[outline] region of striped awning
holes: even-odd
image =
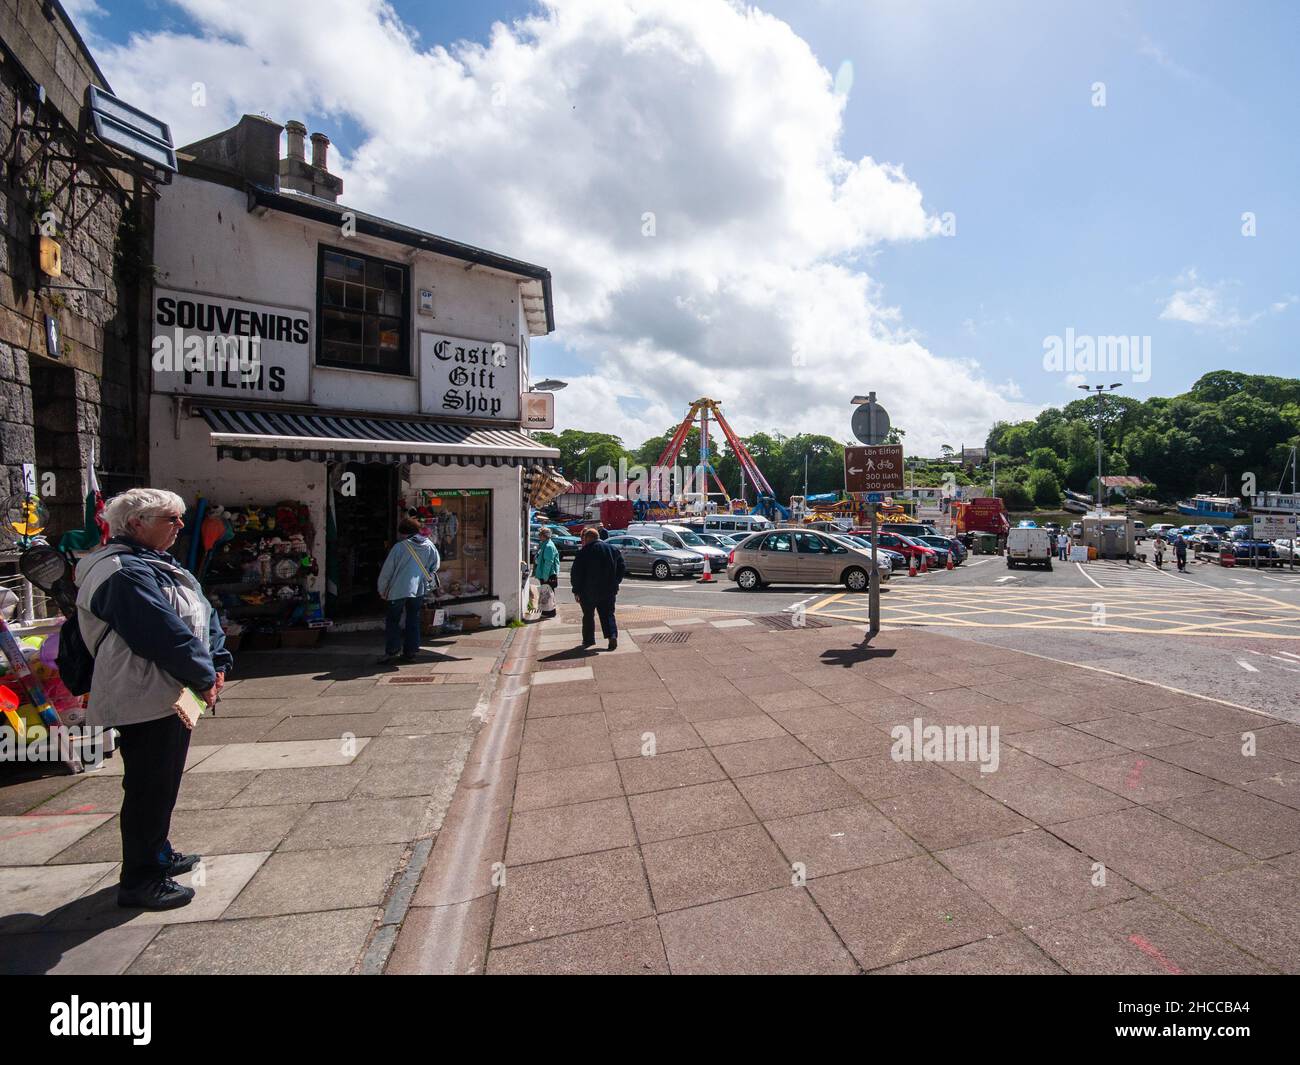
[[[306,413],[194,405],[193,410],[206,420],[219,459],[383,463],[417,463],[425,465],[551,467],[560,456],[556,449],[545,447],[517,430],[487,428],[462,424],[425,422],[360,415],[335,415],[323,412]]]

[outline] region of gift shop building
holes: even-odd
[[[328,139],[313,133],[310,162],[304,157],[305,126],[246,115],[235,127],[179,150],[180,172],[158,202],[152,306],[151,482],[186,498],[195,534],[187,556],[233,621],[262,632],[324,617],[336,623],[375,616],[381,608],[375,582],[402,514],[417,514],[441,553],[439,605],[489,624],[520,617],[527,495],[559,457],[523,432],[521,415],[529,385],[529,340],[555,328],[548,270],[353,210],[341,202],[342,180],[328,172]]]

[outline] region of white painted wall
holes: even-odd
[[[412,376],[406,377],[363,371],[311,367],[311,402],[323,407],[394,413],[419,412],[417,333],[423,330],[480,340],[520,345],[526,333],[518,279],[434,255],[413,249],[363,236],[344,237],[337,228],[273,211],[248,213],[245,194],[227,187],[178,175],[172,184],[161,189],[157,213],[155,257],[164,287],[309,311],[314,325],[310,351],[314,359],[317,261],[319,244],[410,264],[411,302]],[[434,316],[419,314],[417,292],[423,287],[434,291]]]
[[[199,495],[225,505],[273,504],[282,500],[297,500],[309,506],[314,533],[313,552],[319,564],[319,575],[309,579],[309,590],[320,592],[324,606],[326,491],[326,464],[313,462],[217,460],[216,451],[210,444],[210,429],[201,417],[182,415],[177,423],[171,396],[151,396],[150,424],[151,428],[150,486],[175,491],[191,506]]]
[[[520,502],[522,486],[522,471],[513,467],[459,467],[425,466],[413,464],[410,468],[410,489],[466,489],[487,488],[492,490],[492,596],[505,606],[505,619],[521,617],[520,595],[522,584],[520,566],[522,562]],[[484,602],[449,606],[449,613],[476,613],[486,624],[491,624],[493,602]]]

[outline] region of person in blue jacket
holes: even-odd
[[[201,856],[177,853],[168,837],[192,732],[175,708],[184,687],[193,689],[213,708],[232,663],[217,616],[195,577],[168,553],[184,524],[185,502],[173,492],[140,487],[110,498],[104,511],[111,538],[107,544],[84,557],[76,567],[78,626],[94,661],[86,725],[117,728],[124,775],[120,825],[123,857],[117,898],[118,906],[158,910],[187,905],[196,891],[173,880],[197,866]]]
[[[617,629],[615,615],[615,603],[619,586],[627,571],[622,554],[600,538],[597,529],[588,526],[582,533],[583,545],[577,553],[571,566],[570,576],[573,593],[582,610],[582,649],[590,648],[595,642],[593,614],[598,614],[603,635],[608,641],[608,650],[612,651],[617,649]]]
[[[385,655],[379,660],[381,664],[413,661],[420,648],[420,610],[425,597],[431,588],[440,564],[440,556],[432,542],[422,535],[420,524],[410,517],[403,517],[398,526],[399,538],[388,554],[378,578],[378,592],[387,602],[385,626]]]

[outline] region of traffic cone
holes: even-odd
[[[702,575],[697,581],[697,583],[711,583],[715,581],[712,575],[710,560],[706,555],[704,562],[704,567]]]
[[[915,577],[917,574],[916,561],[914,555],[909,554],[908,558],[909,566],[909,577]]]
[[[923,574],[928,572],[929,569],[928,564],[928,557],[922,554],[921,561],[920,572]]]
[[[947,557],[946,565],[946,569],[950,571],[954,569],[954,565],[951,553],[949,553]]]

